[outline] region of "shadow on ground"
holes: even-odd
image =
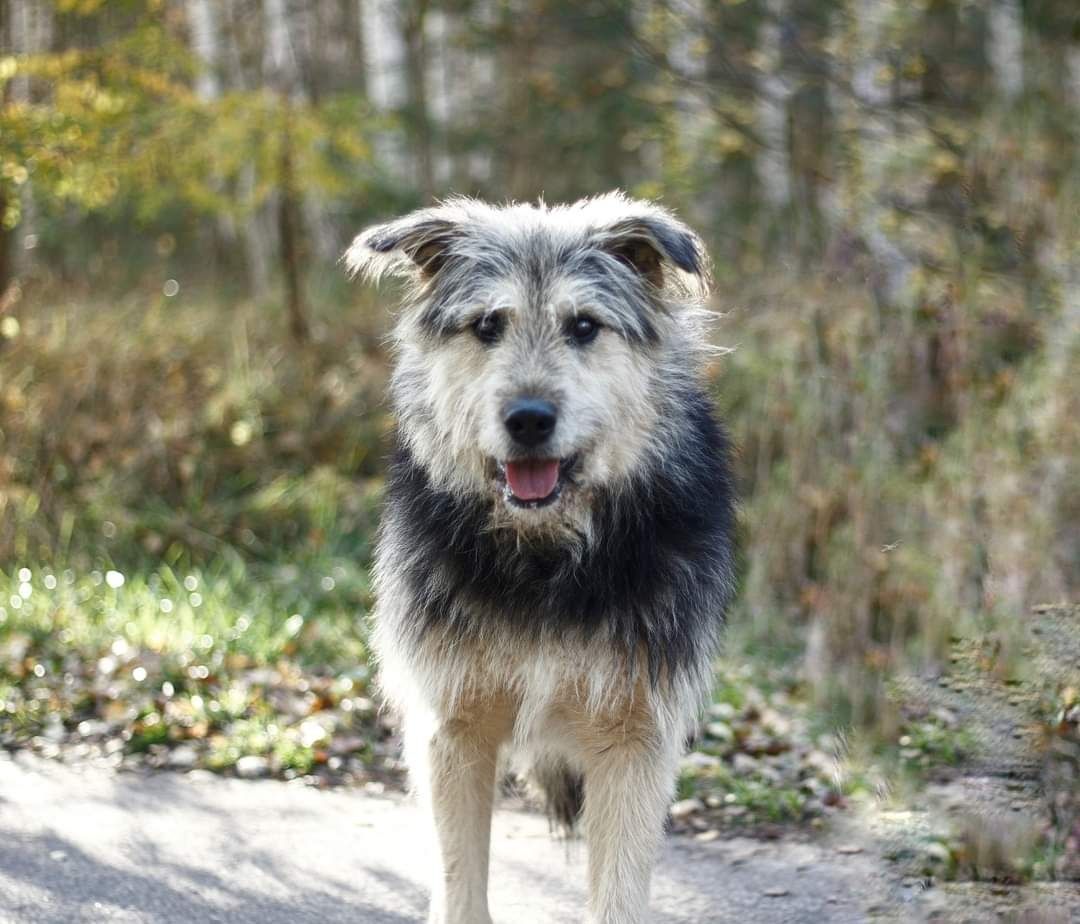
[[[22,755],[0,761],[0,919],[16,922],[107,920],[111,921],[364,922],[383,924],[424,920],[426,861],[420,819],[412,806],[399,797],[374,797],[355,791],[322,791],[270,781],[242,782],[203,774],[120,774],[88,765],[70,766]],[[754,841],[744,838],[703,843],[675,837],[667,843],[653,888],[655,920],[672,924],[732,920],[858,922],[888,898],[870,854],[841,862],[828,844]],[[542,819],[515,809],[498,813],[494,836],[491,902],[495,921],[517,924],[555,924],[584,917],[584,847],[552,841]]]

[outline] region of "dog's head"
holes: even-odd
[[[440,490],[494,495],[496,516],[522,530],[559,526],[582,529],[597,488],[614,489],[672,451],[669,415],[677,412],[678,392],[695,375],[702,338],[697,306],[707,287],[707,259],[701,240],[667,210],[613,193],[564,206],[514,205],[499,207],[459,198],[362,232],[345,255],[349,269],[375,279],[388,272],[407,278],[408,295],[395,331],[397,354],[392,393],[403,439]]]

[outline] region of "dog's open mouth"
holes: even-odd
[[[540,459],[528,458],[508,460],[497,465],[499,479],[503,485],[505,500],[515,506],[529,508],[539,508],[552,503],[559,497],[576,461],[576,456],[566,459]]]

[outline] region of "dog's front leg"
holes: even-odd
[[[406,756],[422,809],[433,824],[435,841],[435,863],[429,924],[490,924],[487,896],[490,832],[498,747],[502,738],[502,724],[489,717],[482,721],[415,715],[406,716]]]
[[[641,738],[628,736],[599,743],[586,756],[585,771],[584,827],[588,848],[589,901],[590,921],[594,924],[640,924],[648,919],[648,903],[651,872],[662,840],[666,816],[673,790],[678,751],[676,743],[657,733]]]

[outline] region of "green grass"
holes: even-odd
[[[72,570],[33,569],[25,566],[0,574],[0,616],[9,648],[17,637],[45,655],[36,664],[49,671],[62,669],[65,653],[87,654],[108,649],[146,651],[168,663],[197,662],[217,670],[230,658],[265,664],[285,656],[297,655],[306,666],[340,665],[365,661],[364,618],[371,596],[364,564],[328,558],[322,562],[306,562],[311,571],[292,564],[245,566],[234,563],[176,572],[165,564],[147,573],[124,574],[114,568],[77,574]]]
[[[365,620],[371,597],[364,563],[329,557],[303,565],[240,565],[235,558],[207,567],[176,570],[163,564],[152,570],[125,574],[113,568],[80,573],[22,566],[0,575],[0,745],[34,747],[47,753],[81,747],[85,753],[118,753],[135,762],[168,763],[176,749],[185,745],[193,763],[224,771],[246,755],[265,756],[269,773],[304,774],[329,761],[328,747],[350,755],[366,770],[376,771],[374,743],[384,736],[374,719]]]

